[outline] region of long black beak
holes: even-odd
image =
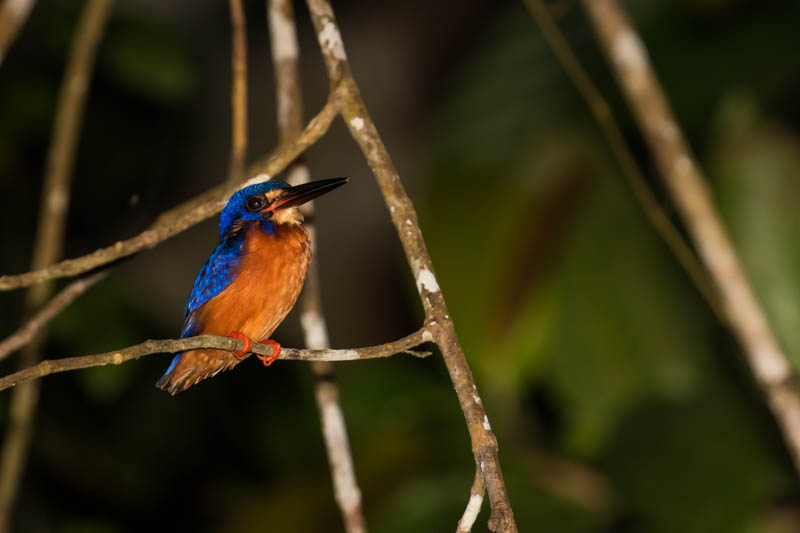
[[[346,177],[334,178],[315,181],[285,189],[283,193],[271,203],[265,211],[276,211],[301,205],[337,188],[350,180]]]

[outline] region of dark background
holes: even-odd
[[[354,75],[416,207],[452,315],[501,446],[501,462],[520,531],[573,532],[725,532],[776,533],[800,531],[800,486],[779,433],[729,331],[720,325],[643,215],[597,127],[521,2],[336,2],[335,6]],[[253,359],[174,398],[153,387],[171,355],[44,378],[32,449],[14,518],[16,531],[340,531],[308,370],[302,363],[278,363],[266,371]],[[800,4],[791,1],[655,0],[627,4],[692,147],[709,176],[726,221],[786,354],[800,365]],[[77,256],[142,231],[163,211],[221,182],[227,172],[230,130],[230,31],[227,2],[118,0],[99,52],[77,156],[65,254]],[[453,531],[466,503],[474,469],[466,429],[441,358],[418,360],[399,356],[386,360],[341,364],[336,367],[368,523],[372,532]],[[323,295],[333,347],[376,345],[417,329],[422,314],[409,270],[377,188],[356,146],[339,120],[307,156],[314,178],[350,175],[352,183],[317,203]],[[29,265],[45,159],[61,75],[82,2],[40,0],[0,68],[0,273],[22,273]],[[98,353],[154,338],[176,337],[192,280],[218,237],[210,220],[124,263],[53,322],[46,357]],[[248,0],[250,156],[254,160],[276,144],[273,83],[264,2]],[[619,116],[625,133],[661,199],[662,189],[577,1],[556,1],[558,22]],[[307,119],[322,106],[329,86],[304,5],[297,4]],[[19,327],[23,291],[0,293],[0,336]],[[303,345],[294,313],[275,335],[285,346]],[[0,393],[0,422],[6,423],[9,392]],[[486,503],[474,531],[485,531]],[[12,357],[0,364],[4,373],[14,370]]]

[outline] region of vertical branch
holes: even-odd
[[[758,384],[762,388],[787,444],[796,467],[800,472],[800,393],[793,370],[777,342],[744,272],[714,203],[711,191],[701,170],[694,158],[649,62],[644,46],[625,12],[616,0],[583,0],[584,7],[594,28],[597,37],[615,73],[658,167],[701,256],[713,278],[722,297],[722,308],[738,340],[744,349],[745,355]]]
[[[229,184],[243,179],[247,153],[247,61],[246,22],[242,0],[229,0],[232,35],[232,86],[231,90],[232,132],[231,153],[229,165],[228,180]]]
[[[41,207],[32,262],[32,269],[42,268],[58,260],[62,253],[71,178],[90,75],[94,62],[96,49],[104,30],[112,4],[111,0],[88,0],[81,16],[60,91],[51,144],[47,159],[46,170],[41,199]],[[0,533],[8,530],[12,507],[27,457],[38,395],[38,383],[27,383],[15,389],[11,399],[9,424],[0,459]],[[25,307],[27,314],[42,306],[50,296],[53,286],[51,282],[32,286],[26,296]],[[23,368],[31,366],[38,360],[46,336],[41,332],[35,336],[22,353],[20,363]]]
[[[333,371],[333,365],[329,362],[312,362],[312,369],[315,379],[315,396],[320,415],[323,434],[331,472],[335,499],[341,511],[346,531],[350,533],[366,533],[366,523],[362,507],[361,494],[357,481],[343,413],[340,405],[338,388]],[[276,98],[278,122],[282,143],[288,142],[299,134],[302,128],[302,97],[299,76],[298,59],[299,55],[293,10],[291,0],[268,0],[268,15],[276,83]],[[306,225],[311,240],[312,256],[302,298],[301,324],[304,334],[306,347],[313,349],[329,349],[327,325],[323,313],[318,264],[316,257],[316,233],[312,222]],[[298,160],[287,170],[291,184],[309,182],[309,170],[302,160]],[[313,202],[308,202],[305,209],[310,218],[313,214]]]
[[[13,42],[22,26],[26,20],[34,4],[34,0],[5,0],[0,8],[0,64],[1,66],[9,47]]]
[[[420,229],[414,207],[404,188],[388,152],[366,108],[350,69],[340,32],[329,0],[307,0],[337,106],[352,136],[359,146],[379,185],[413,274],[426,317],[426,331],[439,347],[459,401],[471,439],[472,449],[489,497],[491,512],[489,527],[494,531],[513,532],[517,530],[498,459],[498,444],[492,430],[434,272],[433,265]]]

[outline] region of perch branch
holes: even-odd
[[[236,183],[242,180],[246,162],[248,138],[247,133],[248,128],[247,113],[247,58],[246,25],[245,15],[242,0],[229,0],[229,6],[232,34],[232,54],[231,121],[231,151],[228,176],[228,183]]]
[[[48,153],[31,268],[36,269],[52,263],[62,256],[67,211],[72,173],[89,83],[98,45],[103,34],[112,6],[111,0],[89,0],[85,5],[73,40],[64,76],[60,88],[50,147]],[[12,395],[9,410],[10,416],[0,459],[0,532],[8,531],[11,520],[11,512],[27,458],[38,397],[38,384],[30,383],[15,390]],[[29,312],[42,306],[49,298],[52,291],[52,282],[30,287],[26,295],[25,310]],[[21,367],[30,366],[40,359],[40,353],[45,341],[44,331],[40,330],[21,353],[20,362]]]
[[[47,360],[13,374],[0,378],[0,390],[4,390],[51,374],[111,364],[116,365],[148,355],[160,353],[175,353],[193,349],[210,348],[231,351],[243,349],[244,345],[241,340],[213,335],[202,335],[183,339],[150,340],[122,349],[99,354]],[[395,341],[375,346],[351,349],[304,350],[289,348],[282,348],[278,360],[323,361],[349,361],[390,357],[402,353],[425,358],[430,352],[413,351],[413,348],[427,341],[426,328],[422,328],[416,332]],[[253,342],[252,353],[268,355],[272,354],[272,346]]]
[[[55,296],[50,302],[14,333],[10,335],[0,343],[0,360],[4,359],[10,354],[31,342],[35,335],[77,298],[106,276],[108,272],[104,271],[77,280],[71,283]]]
[[[0,65],[1,65],[9,48],[18,34],[22,26],[25,22],[34,4],[34,0],[5,0],[0,8]]]
[[[78,258],[65,260],[40,269],[21,274],[0,276],[0,290],[11,290],[58,278],[78,275],[146,249],[152,248],[171,237],[184,231],[217,213],[222,209],[230,194],[242,186],[242,183],[231,186],[218,186],[194,199],[188,201],[189,206],[179,206],[159,216],[160,222],[134,237],[97,250],[91,253]],[[321,137],[327,130],[336,113],[333,103],[328,103],[308,125],[301,135],[291,143],[285,143],[280,146],[268,157],[254,165],[253,169],[259,173],[273,176],[280,172],[309,146]],[[259,182],[269,177],[257,176]]]
[[[307,0],[337,106],[351,134],[359,146],[377,181],[396,229],[414,277],[432,337],[440,348],[466,421],[476,462],[479,466],[489,497],[491,512],[489,527],[495,531],[513,532],[517,530],[498,459],[498,445],[461,346],[434,273],[433,265],[421,232],[414,207],[404,188],[388,152],[366,108],[350,69],[340,32],[329,0]]]
[[[598,124],[621,168],[624,175],[650,223],[666,244],[721,323],[726,323],[716,289],[707,272],[661,205],[648,183],[616,121],[610,105],[588,75],[561,32],[543,0],[523,0],[526,6],[536,21],[543,35],[570,79],[586,103],[593,117]]]
[[[791,366],[778,344],[745,274],[712,198],[712,192],[683,135],[651,66],[644,46],[625,12],[616,0],[583,0],[583,4],[599,41],[625,95],[652,154],[693,240],[721,295],[722,308],[735,335],[742,346],[748,362],[758,384],[762,388],[785,439],[796,468],[800,471],[800,390]]]
[[[340,509],[346,533],[365,533],[367,529],[363,510],[361,493],[357,480],[343,411],[339,401],[339,390],[332,363],[325,360],[311,363],[315,384],[315,397],[320,416],[322,431],[331,472],[335,500]],[[296,25],[291,0],[268,0],[268,14],[273,62],[276,84],[276,102],[279,131],[282,141],[295,137],[302,126],[302,96],[298,65],[299,49],[296,33]],[[329,349],[327,325],[322,310],[322,298],[316,249],[316,232],[312,221],[306,224],[311,243],[312,259],[307,274],[301,302],[301,322],[306,346],[313,349]],[[309,170],[301,158],[288,169],[288,180],[293,186],[310,181]],[[313,215],[313,201],[304,205],[304,214]]]

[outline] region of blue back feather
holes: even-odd
[[[241,253],[244,243],[244,234],[240,232],[222,241],[214,250],[202,267],[195,281],[184,311],[185,317],[222,292],[235,278],[238,266],[242,257]]]

